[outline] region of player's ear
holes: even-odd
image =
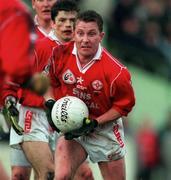
[[[32,8],[35,9],[35,0],[32,0]]]
[[[52,19],[52,22],[51,26],[52,24],[52,29],[55,29],[56,27],[56,25],[54,21]]]
[[[101,32],[100,35],[101,40],[99,41],[102,41],[105,34],[105,32]]]
[[[73,36],[73,41],[75,41],[75,31],[74,29]]]

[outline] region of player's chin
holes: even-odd
[[[91,52],[91,48],[81,48],[80,51],[82,55],[86,56],[90,56],[92,53]]]
[[[43,20],[46,21],[50,21],[51,19],[51,15],[49,14],[44,14],[43,16]]]
[[[69,36],[64,36],[63,38],[65,42],[68,42],[72,40],[73,38],[73,36],[71,35],[67,35]]]

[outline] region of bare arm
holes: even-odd
[[[121,114],[118,112],[113,108],[110,109],[105,113],[95,119],[98,121],[98,124],[102,124],[107,122],[115,120],[121,117]]]

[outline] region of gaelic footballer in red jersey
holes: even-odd
[[[0,70],[2,75],[1,76],[1,87],[2,85],[4,80],[3,80],[5,75],[6,77],[12,85],[17,86],[25,81],[32,74],[31,70],[33,65],[32,54],[33,56],[33,43],[35,36],[33,29],[33,23],[29,14],[27,10],[24,5],[15,0],[11,1],[9,0],[5,1],[1,0],[0,3],[0,23],[0,45],[1,43],[0,50]],[[16,92],[12,92],[15,93],[12,95],[16,96]]]
[[[2,104],[2,85],[8,80],[15,89],[30,77],[32,73],[31,68],[33,65],[32,59],[33,51],[33,45],[35,36],[33,30],[33,23],[31,17],[26,8],[22,3],[16,0],[0,0],[0,107]],[[9,179],[3,170],[2,166],[0,164],[0,169],[1,179]],[[13,92],[13,95],[16,96],[16,92]]]
[[[56,90],[56,99],[69,95],[71,96],[75,96],[83,100],[88,106],[90,114],[90,119],[92,119],[88,125],[83,124],[83,127],[75,131],[70,132],[69,138],[65,133],[65,139],[63,136],[59,138],[56,149],[55,164],[55,179],[60,179],[65,175],[68,179],[74,176],[73,171],[75,172],[80,163],[84,161],[88,154],[92,162],[97,162],[101,171],[102,175],[104,179],[116,179],[118,180],[125,179],[125,166],[124,159],[125,151],[124,136],[122,120],[122,116],[126,116],[132,109],[135,103],[134,92],[131,83],[131,77],[129,72],[125,66],[123,65],[106,50],[100,44],[104,36],[103,27],[103,21],[100,15],[94,11],[87,11],[78,15],[75,25],[74,36],[75,42],[71,42],[70,44],[61,46],[53,50],[50,72],[51,84]],[[61,161],[67,170],[65,172],[60,169]],[[65,140],[70,138],[75,138],[71,141]],[[75,168],[72,172],[70,171],[71,167]],[[88,131],[91,134],[87,134]]]
[[[38,96],[34,93],[26,89],[21,89],[18,94],[20,98],[21,102],[19,122],[25,130],[24,136],[22,139],[12,132],[10,140],[10,145],[14,147],[22,143],[22,148],[27,157],[28,160],[32,165],[36,172],[37,176],[42,179],[46,179],[48,172],[52,173],[54,168],[53,155],[50,148],[54,151],[55,146],[56,142],[54,138],[55,134],[49,126],[45,112],[42,108],[35,108],[38,102],[43,105],[44,103],[44,96]],[[51,53],[52,49],[59,44],[65,43],[73,39],[73,22],[76,18],[77,13],[78,9],[75,3],[72,1],[64,0],[66,1],[59,1],[54,4],[51,10],[52,17],[53,23],[53,30],[49,33],[48,37],[44,38],[36,43],[35,54],[35,61],[34,72],[38,72],[47,71],[46,66]],[[85,162],[77,172],[77,179],[93,179],[91,170]],[[34,161],[36,157],[38,161]],[[21,165],[18,171],[21,170]],[[44,150],[42,153],[42,148]],[[51,142],[51,144],[48,143]],[[39,149],[36,148],[39,147]],[[19,163],[19,161],[16,162]]]
[[[35,10],[36,14],[34,20],[34,22],[36,26],[36,32],[38,36],[38,39],[41,39],[47,36],[48,36],[48,35],[52,28],[51,13],[51,9],[54,4],[57,1],[55,0],[32,0],[32,8]]]
[[[52,29],[48,35],[48,36],[42,39],[37,41],[35,49],[35,57],[34,55],[35,65],[34,70],[35,72],[48,71],[48,61],[51,55],[53,48],[61,44],[65,44],[72,40],[73,38],[73,28],[77,13],[80,10],[73,4],[75,3],[67,0],[66,1],[59,3],[55,3],[51,10],[52,22]],[[26,106],[39,107],[44,107],[44,98],[42,97],[38,97],[34,96],[34,98],[32,98],[33,94],[31,92],[30,95],[28,89],[18,93],[19,97],[22,101],[22,104]],[[54,5],[57,4],[57,6]]]
[[[32,4],[33,8],[34,9],[36,14],[34,20],[35,28],[38,40],[47,36],[52,27],[51,26],[51,11],[50,13],[51,8],[55,1],[56,0],[32,0]],[[22,149],[18,149],[14,148],[11,147],[11,168],[12,170],[11,175],[11,179],[15,179],[17,180],[16,177],[21,178],[26,180],[30,180],[29,179],[31,175],[31,165],[28,161],[23,152]],[[11,127],[10,138],[10,143],[11,145],[11,141],[15,140],[18,136],[13,130]],[[31,98],[34,99],[34,96],[37,97],[37,95],[31,91],[30,91],[27,89],[25,89],[25,93],[21,95],[27,95],[26,91],[27,91],[31,94]],[[38,65],[36,60],[34,60],[34,67],[28,69],[32,69],[35,73],[35,69],[37,72],[37,69]],[[25,119],[27,119],[26,122],[28,125],[27,127],[29,127],[28,118]],[[30,116],[31,113],[28,113],[26,114]]]

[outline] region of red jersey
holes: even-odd
[[[43,29],[39,24],[37,18],[37,14],[34,19],[34,21],[36,28],[37,39],[39,40],[43,38],[48,36],[48,33],[43,30]]]
[[[16,0],[0,0],[0,56],[0,92],[2,92],[2,85],[4,82],[4,76],[7,80],[12,86],[17,87],[27,79],[32,73],[32,69],[33,63],[32,59],[33,51],[33,47],[32,47],[35,36],[33,32],[34,27],[33,22],[29,13],[24,5],[20,1]],[[4,96],[11,94],[11,95],[16,96],[16,91],[11,92],[6,90]],[[2,99],[0,99],[0,100],[2,104]]]
[[[42,39],[38,41],[37,41],[35,49],[35,58],[34,56],[35,62],[35,70],[33,71],[37,72],[41,72],[47,69],[45,69],[45,68],[48,63],[50,57],[52,52],[52,49],[56,46],[58,46],[58,42],[57,42],[53,40],[49,39],[49,37],[46,37]]]
[[[90,116],[91,117],[95,118],[101,115],[113,107],[114,109],[122,115],[125,116],[130,112],[135,103],[134,93],[131,84],[131,79],[130,74],[125,66],[122,65],[118,60],[113,57],[103,48],[99,45],[98,51],[93,59],[87,64],[82,68],[77,57],[77,50],[73,42],[72,42],[65,46],[63,45],[53,50],[52,59],[52,64],[50,70],[50,75],[52,82],[53,87],[58,89],[58,92],[56,94],[56,99],[60,98],[67,95],[75,96],[81,99],[86,103],[89,108]]]
[[[60,42],[58,41],[59,40],[51,35],[48,37],[46,37],[37,41],[35,49],[34,64],[34,66],[33,71],[36,72],[48,71],[48,65],[49,59],[51,55],[52,49],[57,46],[58,46]],[[37,107],[42,107],[44,102],[44,98],[41,96],[39,96],[27,89],[20,89],[18,92],[18,98],[21,104],[26,106]]]
[[[34,72],[39,72],[44,71],[46,66],[47,66],[49,58],[50,58],[52,51],[52,49],[60,44],[61,44],[59,40],[54,33],[54,32],[52,29],[51,32],[46,36],[45,36],[42,38],[37,40],[34,53],[35,53],[34,58],[35,63],[34,63],[35,65]],[[39,31],[38,34],[41,32],[38,30],[36,31]],[[40,36],[38,37],[40,38]]]
[[[36,32],[38,40],[45,38],[47,35],[43,34],[38,27],[37,25],[36,27]]]

